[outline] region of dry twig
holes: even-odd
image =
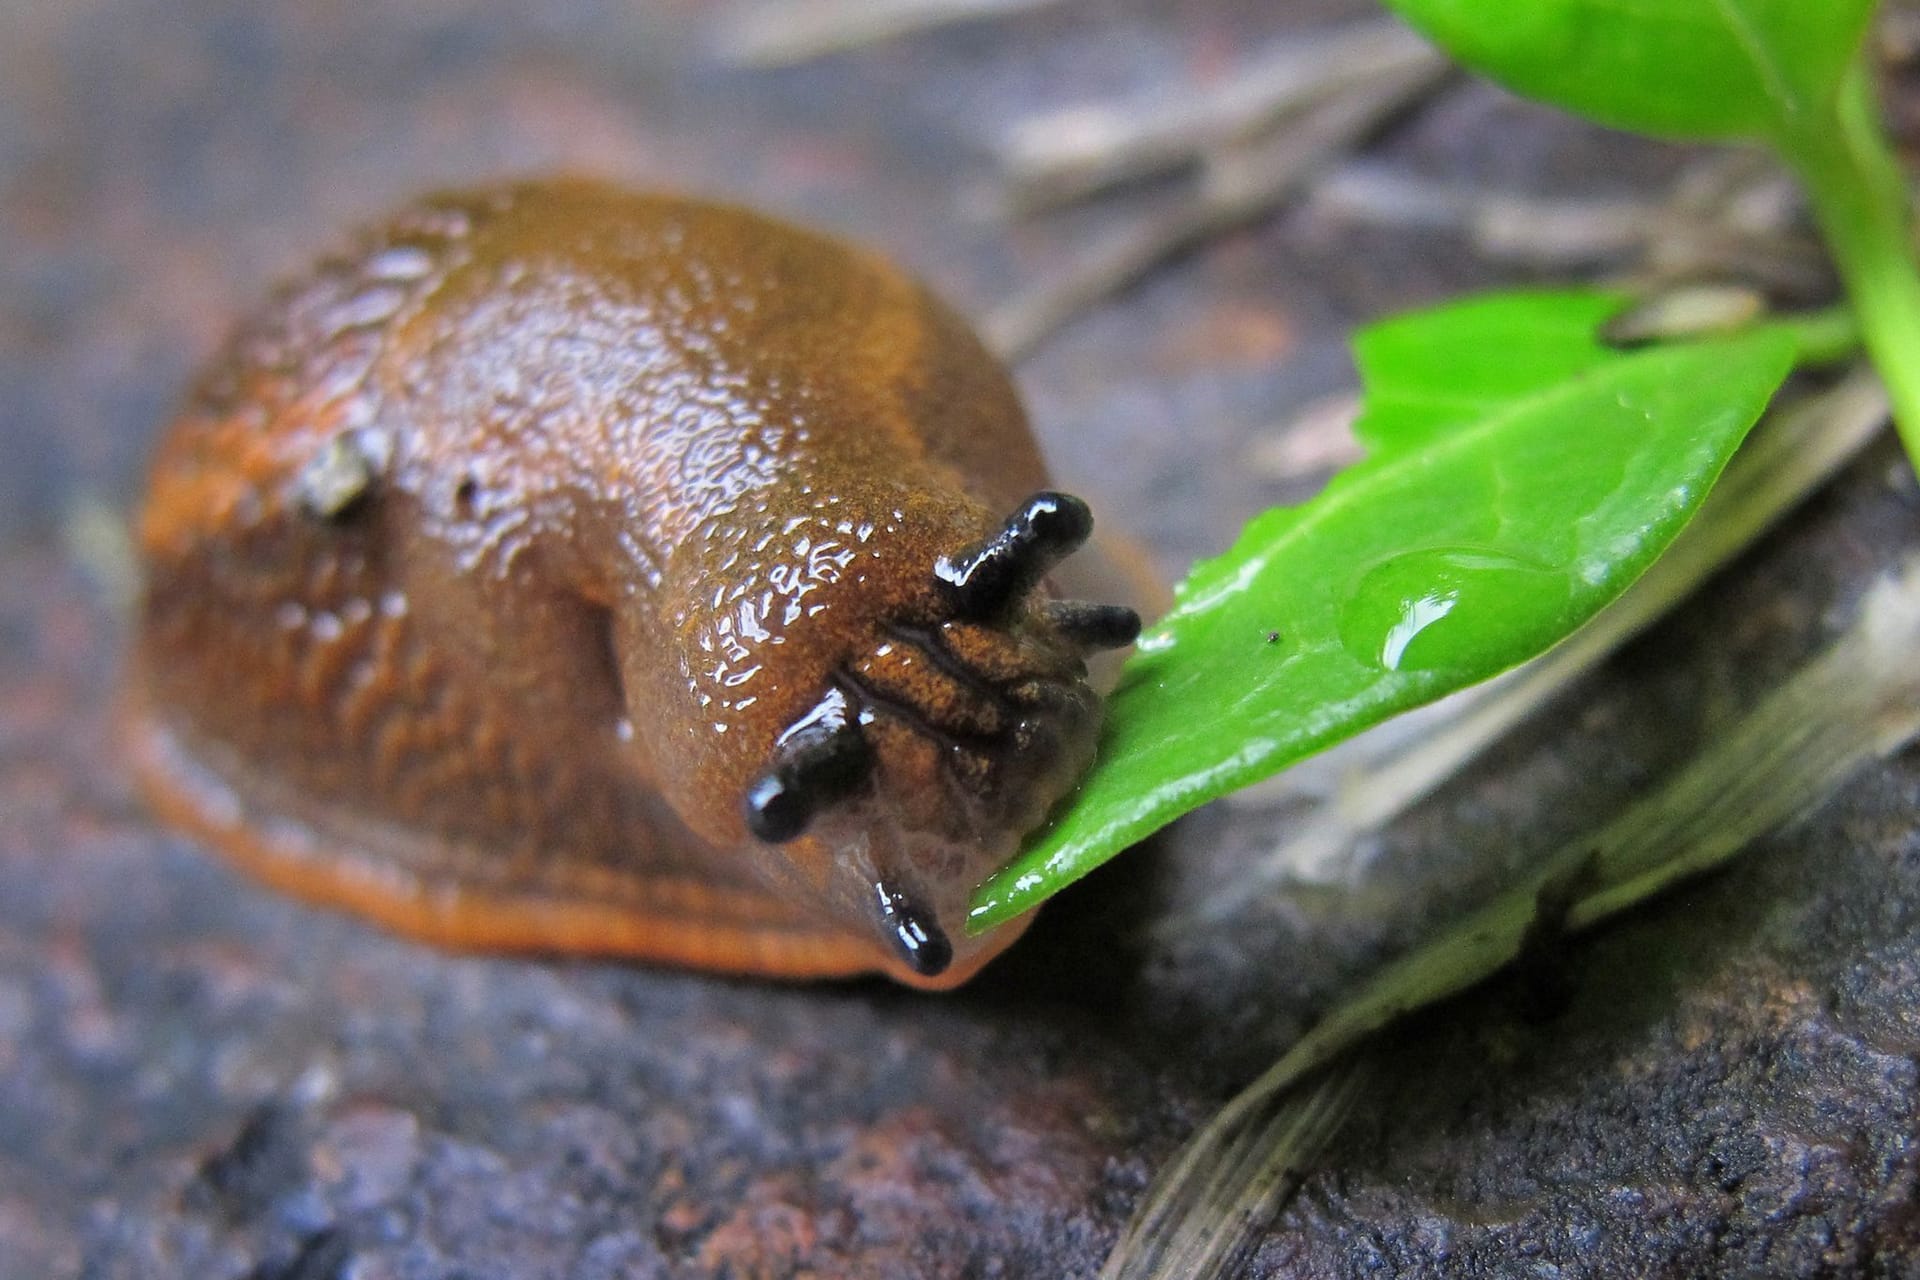
[[[1433,66],[1440,57],[1428,43],[1397,21],[1368,22],[1328,35],[1287,41],[1216,86],[1182,96],[1178,101],[1082,104],[1029,116],[1010,129],[997,150],[1009,187],[1009,201],[1017,210],[1030,211],[1084,198],[1123,182],[1197,163],[1225,148],[1246,143],[1282,124],[1290,115],[1375,78]]]
[[[1831,268],[1816,242],[1792,226],[1794,207],[1783,175],[1767,171],[1721,194],[1698,191],[1685,175],[1665,200],[1537,197],[1489,191],[1392,172],[1373,165],[1351,163],[1329,173],[1314,187],[1314,209],[1326,216],[1390,226],[1457,230],[1486,258],[1557,270],[1599,267],[1639,258],[1629,279],[1645,285],[1677,279],[1732,277],[1796,294],[1814,293],[1829,282]]]
[[[1431,89],[1448,72],[1439,63],[1404,70],[1337,94],[1306,112],[1293,126],[1271,139],[1215,154],[1207,159],[1197,191],[1182,205],[1125,228],[1096,247],[1059,276],[1043,279],[992,310],[982,326],[990,347],[1009,359],[1019,359],[1076,314],[1134,283],[1166,259],[1228,229],[1256,220],[1296,193],[1324,165],[1374,132],[1388,118]]]
[[[950,23],[987,18],[1040,8],[1056,0],[774,0],[735,7],[722,18],[715,35],[715,54],[723,61],[740,66],[768,68],[792,65]]]

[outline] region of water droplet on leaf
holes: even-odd
[[[1377,562],[1361,574],[1341,610],[1339,624],[1341,643],[1360,660],[1389,671],[1444,671],[1485,666],[1490,655],[1522,649],[1536,636],[1559,629],[1569,608],[1570,586],[1566,573],[1536,560],[1491,547],[1447,546],[1402,553]]]

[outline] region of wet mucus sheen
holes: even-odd
[[[1008,379],[953,313],[878,257],[740,209],[556,181],[423,200],[275,296],[214,361],[160,445],[138,534],[148,576],[128,701],[138,769],[157,808],[274,885],[443,944],[610,953],[730,971],[799,977],[880,970],[917,986],[955,985],[1010,942],[1024,922],[968,938],[965,901],[1088,766],[1099,716],[1083,657],[1131,641],[1139,622],[1129,609],[1054,599],[1045,577],[1091,528],[1085,504],[1051,490]]]

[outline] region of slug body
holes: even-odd
[[[137,768],[156,807],[274,885],[443,944],[618,954],[727,971],[806,977],[877,970],[918,986],[954,986],[1014,939],[1023,922],[968,938],[966,900],[1088,767],[1100,716],[1084,656],[1132,640],[1131,610],[1051,599],[1046,572],[1087,535],[1086,507],[1052,492],[1009,380],[957,317],[881,259],[740,209],[627,193],[591,182],[553,182],[428,199],[274,297],[204,375],[158,451],[139,534],[147,575],[129,702]]]

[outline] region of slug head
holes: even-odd
[[[1006,861],[1091,763],[1099,722],[1099,696],[1086,680],[1087,651],[1131,644],[1141,624],[1130,608],[1048,599],[1035,591],[1050,569],[1086,539],[1093,523],[1084,502],[1044,491],[1029,499],[992,534],[936,557],[927,568],[921,609],[874,618],[869,642],[828,673],[818,699],[779,731],[764,761],[741,789],[741,818],[753,839],[778,851],[841,920],[874,936],[900,977],[926,985],[950,985],[968,975],[1018,933],[969,939],[964,931],[971,890]]]

